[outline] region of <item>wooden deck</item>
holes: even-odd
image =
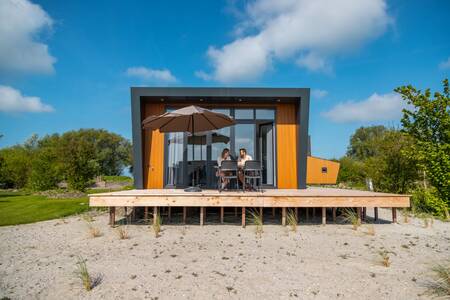
[[[144,207],[147,215],[149,206],[154,208],[154,214],[158,213],[158,207],[200,207],[200,223],[203,224],[204,208],[209,207],[221,207],[221,221],[223,217],[223,207],[242,207],[242,222],[245,226],[245,208],[251,207],[260,209],[269,207],[276,208],[282,208],[283,223],[285,223],[286,208],[301,208],[322,208],[322,222],[326,222],[326,208],[333,208],[333,219],[337,207],[348,207],[357,208],[358,214],[363,217],[363,211],[369,207],[373,208],[384,207],[392,208],[394,223],[396,219],[396,208],[410,207],[410,196],[354,190],[327,188],[317,188],[312,187],[303,190],[289,189],[267,189],[261,192],[224,191],[220,193],[216,190],[205,190],[199,193],[188,192],[178,189],[158,189],[132,190],[95,194],[89,195],[91,207],[110,207],[111,223],[114,223],[114,215],[115,207]],[[182,218],[185,219],[185,211]]]

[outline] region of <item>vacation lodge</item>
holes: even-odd
[[[200,223],[204,224],[206,207],[220,207],[221,222],[223,219],[224,207],[242,207],[242,224],[245,225],[245,210],[249,208],[281,208],[282,223],[286,222],[286,208],[295,208],[297,215],[299,208],[322,208],[322,222],[326,221],[327,208],[331,208],[334,220],[337,207],[355,207],[363,218],[366,207],[391,207],[395,219],[396,207],[409,207],[409,196],[321,187],[306,187],[315,184],[335,184],[338,173],[339,163],[311,156],[308,128],[309,122],[310,88],[194,88],[172,87],[131,87],[131,103],[134,190],[90,195],[90,206],[109,206],[113,223],[115,207],[144,207],[146,215],[150,206],[157,215],[159,207],[183,207],[183,220],[186,220],[186,207],[200,207]],[[195,139],[187,132],[166,132],[144,129],[142,123],[147,117],[161,114],[193,105],[226,115],[234,119],[235,125],[215,130],[195,134]],[[224,148],[229,148],[232,157],[237,157],[241,148],[245,148],[252,159],[261,163],[262,177],[262,191],[244,191],[231,189],[223,192],[217,191],[217,158]],[[194,175],[197,185],[204,190],[199,193],[190,193],[183,190],[191,184]]]

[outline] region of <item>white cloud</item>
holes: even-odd
[[[53,21],[49,15],[38,5],[34,4],[27,0],[0,0],[0,71],[9,72],[53,73],[54,69],[53,65],[56,60],[49,52],[47,45],[37,40],[38,35],[46,29],[51,31]]]
[[[443,70],[450,69],[450,57],[445,61],[444,61],[439,64],[439,68]]]
[[[167,69],[152,69],[140,66],[141,67],[131,67],[126,70],[126,75],[132,77],[136,77],[144,81],[151,81],[168,83],[172,83],[177,82],[177,78]]]
[[[314,89],[311,91],[311,95],[313,98],[320,99],[326,97],[328,95],[328,91],[319,89]]]
[[[334,122],[340,123],[353,122],[387,121],[388,120],[399,120],[402,115],[402,109],[409,107],[406,102],[402,99],[400,95],[394,93],[390,93],[381,95],[375,93],[363,101],[349,101],[338,104],[329,111],[322,113],[323,116]]]
[[[210,75],[203,71],[195,71],[195,73],[194,73],[196,77],[200,78],[206,81],[208,81],[212,79]]]
[[[298,66],[303,67],[311,71],[317,72],[321,72],[329,74],[333,72],[331,67],[324,57],[313,52],[311,52],[301,56],[295,61]]]
[[[53,107],[47,104],[42,103],[40,97],[31,97],[22,95],[20,91],[8,86],[0,85],[0,111],[5,112],[50,112],[55,111]]]
[[[212,65],[213,69],[210,75],[214,80],[222,82],[248,81],[255,80],[271,67],[274,60],[288,61],[294,59],[299,66],[315,71],[330,72],[332,68],[328,61],[334,56],[353,51],[383,33],[391,22],[387,12],[387,6],[385,0],[312,0],[254,0],[247,5],[245,11],[245,18],[239,22],[234,30],[239,36],[233,41],[219,48],[212,46],[207,50],[207,55]]]

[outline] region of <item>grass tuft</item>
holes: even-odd
[[[403,223],[408,224],[409,222],[409,213],[408,209],[404,208],[402,210],[403,219]]]
[[[86,263],[86,260],[84,259],[80,256],[78,256],[78,260],[76,264],[77,267],[76,272],[77,275],[80,279],[84,288],[86,291],[90,291],[93,287],[92,279],[88,271]]]
[[[367,230],[367,234],[371,236],[375,236],[375,228],[373,224],[369,224],[371,225],[368,225]]]
[[[426,228],[431,228],[434,222],[434,221],[433,217],[427,214],[423,215],[421,217],[423,221],[423,227]]]
[[[251,225],[255,225],[255,231],[256,235],[260,238],[262,237],[263,229],[263,220],[261,214],[256,209],[254,210],[250,210],[249,215],[250,215],[250,219],[249,222]]]
[[[89,225],[89,236],[93,238],[100,237],[102,234],[99,228],[95,227],[91,225]]]
[[[298,222],[297,218],[293,209],[289,209],[287,213],[287,216],[286,220],[288,225],[291,229],[291,231],[296,232],[297,232],[297,228]]]
[[[446,265],[438,264],[432,267],[431,269],[434,274],[434,279],[426,283],[427,289],[427,293],[434,296],[441,297],[444,299],[450,298],[450,260]]]
[[[353,226],[353,230],[357,230],[361,223],[358,217],[358,213],[355,210],[347,208],[343,210],[343,212],[344,220],[351,223]]]
[[[116,228],[119,239],[123,240],[125,239],[129,239],[129,234],[127,230],[126,226],[120,226]]]
[[[388,251],[384,250],[383,251],[379,251],[379,253],[381,260],[381,264],[385,267],[389,267],[391,264],[389,253]]]
[[[155,219],[152,226],[156,239],[157,238],[160,236],[162,220],[159,214],[155,215],[157,216],[154,216]]]

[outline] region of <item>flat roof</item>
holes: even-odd
[[[310,88],[266,88],[244,87],[131,87],[131,91],[132,95],[141,96],[148,96],[183,97],[268,97],[272,98],[281,97],[291,97],[296,98],[309,97],[310,92]]]

